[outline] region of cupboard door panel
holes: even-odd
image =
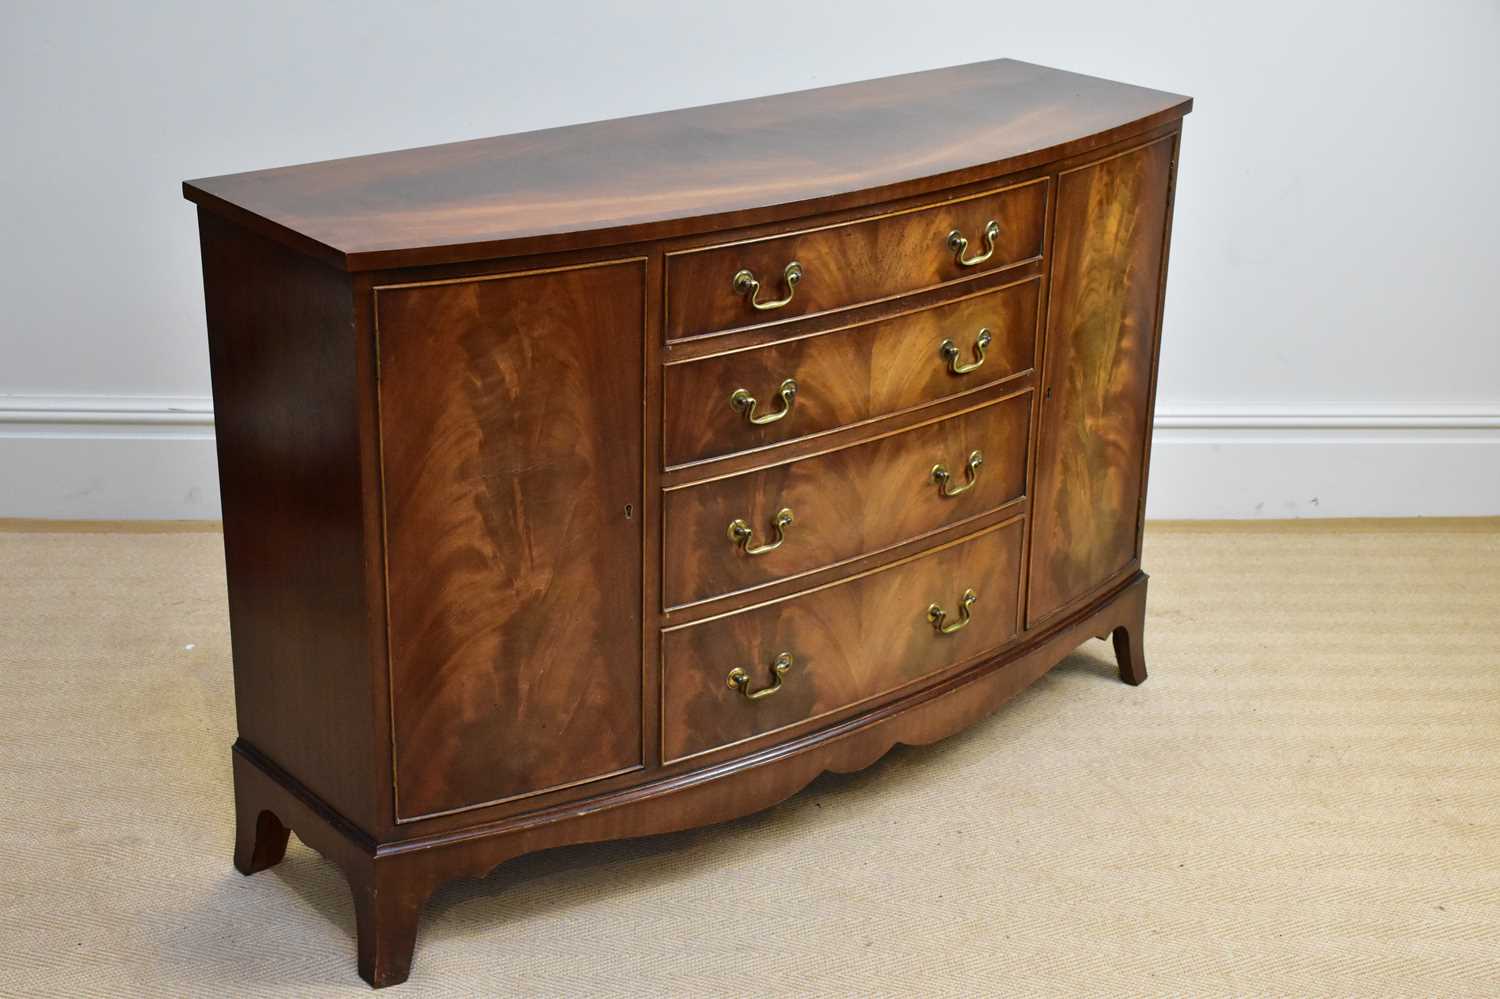
[[[1059,178],[1051,292],[1044,353],[1044,381],[1026,620],[1031,627],[1101,587],[1137,557],[1138,525],[1141,514],[1163,258],[1175,139],[1169,138],[1063,174]]]
[[[641,505],[644,262],[636,260],[564,270],[377,290],[382,456],[386,521],[391,689],[398,818],[457,810],[597,778],[641,765],[641,517],[625,514]]]

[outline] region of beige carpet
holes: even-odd
[[[1152,679],[1138,690],[1115,683],[1108,646],[1094,641],[988,722],[933,748],[899,749],[860,775],[824,778],[784,806],[732,824],[647,840],[567,849],[514,861],[487,880],[447,887],[426,910],[411,983],[392,994],[1179,994],[1494,995],[1500,992],[1500,525],[1153,526],[1145,558],[1153,575],[1146,648]],[[335,869],[295,841],[283,866],[246,880],[232,870],[229,756],[233,719],[220,538],[216,534],[0,533],[0,993],[22,995],[358,995],[350,897]]]

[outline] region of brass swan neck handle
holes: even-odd
[[[796,287],[803,277],[803,267],[795,260],[786,265],[783,276],[787,291],[785,297],[774,301],[758,301],[758,294],[761,284],[752,271],[744,268],[733,275],[732,286],[735,292],[746,297],[750,305],[757,311],[766,311],[778,309],[790,304],[794,298]]]
[[[947,247],[953,253],[955,262],[961,267],[973,267],[986,262],[993,256],[1000,231],[999,223],[992,219],[987,222],[983,232],[985,243],[985,253],[970,257],[965,257],[969,242],[959,229],[952,229],[947,237]]]
[[[771,665],[773,680],[771,685],[753,692],[749,690],[750,677],[746,670],[738,667],[732,669],[728,675],[727,684],[729,688],[738,690],[747,700],[754,701],[773,695],[782,688],[784,676],[793,665],[793,656],[788,652],[782,652],[776,656]]]
[[[786,378],[780,385],[776,394],[780,401],[780,408],[772,412],[756,415],[757,399],[744,388],[739,388],[732,393],[729,402],[733,408],[743,413],[749,423],[758,426],[774,423],[784,418],[791,412],[798,390],[797,382],[791,378]]]
[[[772,520],[771,525],[775,540],[758,546],[751,546],[754,530],[744,519],[737,518],[730,523],[727,536],[747,555],[756,556],[768,553],[779,548],[785,542],[785,529],[793,524],[793,512],[788,508],[782,508]]]
[[[960,362],[960,349],[952,339],[944,339],[939,346],[940,356],[947,360],[949,371],[955,375],[963,375],[979,369],[985,362],[986,352],[993,340],[991,332],[988,328],[981,328],[977,336],[973,350],[975,360],[971,362]]]
[[[952,484],[952,474],[943,463],[934,465],[930,473],[930,479],[938,485],[940,497],[949,498],[958,496],[973,488],[977,483],[978,474],[984,459],[981,451],[975,450],[970,453],[966,465],[966,481],[961,485],[956,486]]]
[[[959,607],[959,621],[945,624],[947,613],[938,603],[930,604],[927,610],[927,618],[938,635],[951,635],[967,627],[972,618],[971,609],[977,601],[977,593],[970,587],[963,592]]]

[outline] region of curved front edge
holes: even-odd
[[[851,772],[870,766],[897,744],[926,745],[960,731],[986,717],[1057,664],[1085,639],[1127,633],[1137,660],[1121,663],[1121,679],[1145,678],[1139,651],[1148,577],[1139,572],[1107,596],[1030,643],[929,688],[813,734],[721,764],[499,822],[432,837],[379,846],[321,804],[246,745],[235,745],[234,776],[242,829],[266,813],[344,870],[355,901],[360,974],[376,988],[405,981],[410,966],[420,911],[433,890],[450,879],[483,877],[503,862],[523,854],[559,846],[671,832],[726,821],[775,805],[801,790],[824,771]]]
[[[731,820],[771,806],[796,793],[825,771],[845,773],[867,768],[897,744],[926,745],[956,733],[986,717],[1057,664],[1085,640],[1126,628],[1138,639],[1144,614],[1148,576],[1140,571],[1100,600],[1032,641],[933,686],[818,732],[730,761],[647,784],[462,831],[380,847],[379,856],[440,851],[447,856],[439,866],[451,877],[479,877],[510,857],[555,846],[671,832]]]

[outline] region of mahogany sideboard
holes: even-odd
[[[290,830],[341,867],[353,889],[360,975],[378,988],[407,978],[421,907],[436,886],[545,847],[684,829],[742,815],[789,797],[821,772],[864,768],[897,743],[926,744],[980,720],[1088,638],[1112,636],[1122,680],[1140,684],[1146,583],[1139,558],[1169,236],[1184,96],[1003,60],[760,99],[187,182],[184,194],[198,205],[223,509],[238,735],[233,751],[237,869],[249,875],[281,860]]]

